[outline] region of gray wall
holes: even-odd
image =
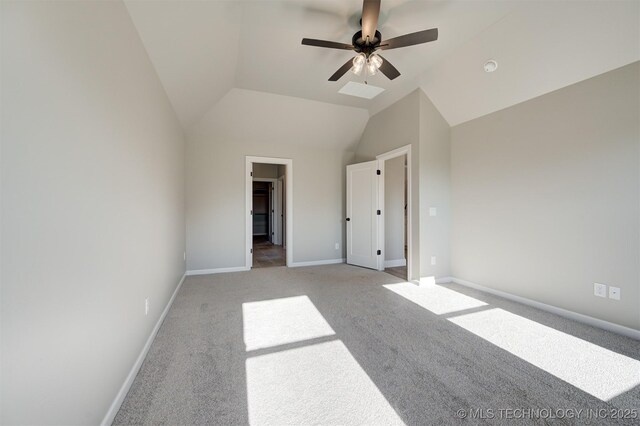
[[[412,235],[419,235],[420,229],[419,194],[419,174],[420,146],[419,127],[420,91],[416,90],[384,110],[371,117],[366,126],[355,152],[355,157],[352,163],[374,160],[377,155],[408,145],[412,146],[412,170],[411,175],[413,204],[412,209]],[[411,275],[414,279],[420,277],[420,243],[419,238],[412,238],[412,271]]]
[[[195,126],[189,131],[187,153],[187,269],[191,271],[245,266],[245,155],[288,158],[293,159],[293,261],[298,262],[340,259],[344,258],[344,217],[345,166],[353,157],[353,148],[368,118],[366,110],[234,88]],[[247,117],[251,117],[251,124],[247,124]],[[335,243],[339,243],[339,249],[335,250]]]
[[[640,330],[640,107],[640,65],[635,63],[464,124],[452,128],[453,234],[453,275],[459,278],[566,309]],[[621,287],[621,300],[602,299],[593,295],[593,282]]]
[[[385,261],[394,261],[404,259],[404,231],[405,179],[405,156],[401,156],[385,161],[385,187],[384,207],[383,205],[385,224]]]
[[[356,151],[355,162],[372,160],[378,155],[409,144],[412,148],[412,234],[415,236],[412,241],[413,261],[413,278],[426,277],[440,278],[450,276],[450,194],[451,190],[450,173],[450,127],[425,94],[419,89],[372,117],[366,127]],[[437,207],[437,217],[429,217],[429,207]],[[437,265],[431,266],[431,256],[436,256]]]
[[[179,124],[122,2],[2,2],[2,155],[1,162],[2,224],[1,295],[2,319],[2,424],[97,424],[103,419],[184,272],[184,142]],[[145,317],[144,298],[150,297],[150,313]]]
[[[420,97],[420,231],[420,277],[426,277],[443,278],[451,275],[450,245],[451,213],[450,205],[451,187],[450,127],[423,91],[419,91]],[[429,210],[433,206],[436,210],[436,216],[430,216]],[[431,264],[431,256],[436,257],[436,265]]]

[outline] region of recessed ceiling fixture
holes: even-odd
[[[351,44],[322,40],[303,38],[301,44],[311,46],[354,51],[358,53],[354,58],[350,59],[330,77],[328,81],[336,81],[351,69],[355,74],[360,75],[365,68],[367,75],[374,75],[379,71],[391,80],[400,76],[400,72],[388,61],[379,55],[374,53],[378,50],[387,50],[405,47],[434,41],[438,39],[438,29],[436,28],[403,35],[394,38],[382,40],[381,34],[378,30],[378,22],[380,11],[380,0],[363,0],[362,17],[360,21],[362,29],[353,35]]]
[[[484,64],[484,68],[485,72],[490,73],[495,71],[498,67],[498,63],[494,60],[489,60]]]

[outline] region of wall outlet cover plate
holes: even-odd
[[[603,297],[606,298],[607,296],[607,286],[603,284],[595,283],[594,284],[594,295],[599,297]]]
[[[609,298],[612,299],[616,300],[620,300],[620,288],[611,286],[609,288]]]

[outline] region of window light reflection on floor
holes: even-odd
[[[334,331],[308,297],[301,296],[242,303],[244,340],[247,351],[272,347],[322,337],[334,335]]]
[[[450,318],[449,321],[461,327],[576,387],[604,401],[608,401],[640,384],[640,361],[634,359],[512,313],[498,308],[466,314]]]
[[[268,424],[276,425],[293,424],[363,424],[398,425],[405,424],[345,346],[340,340],[325,342],[248,358],[246,362],[247,392],[249,423],[253,425]]]
[[[441,286],[433,284],[423,284],[419,286],[408,282],[401,283],[384,285],[384,287],[422,307],[438,315],[446,314],[488,305],[486,303]]]

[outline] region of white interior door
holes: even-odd
[[[379,188],[378,160],[347,166],[347,223],[346,227],[347,239],[347,263],[354,265],[375,269],[380,269],[379,259],[383,258],[377,252],[383,248],[379,247],[378,222],[380,217],[377,213]]]

